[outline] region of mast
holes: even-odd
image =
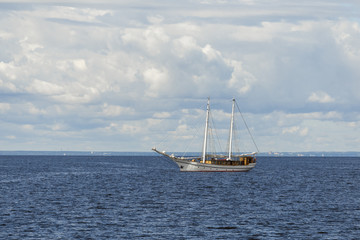
[[[208,132],[209,119],[210,103],[210,98],[208,98],[207,107],[206,120],[204,136],[203,148],[202,157],[202,162],[205,163],[206,153]]]
[[[231,160],[232,156],[231,157],[232,153],[232,145],[233,133],[234,117],[235,100],[233,97],[232,110],[232,112],[230,125],[229,142],[228,156],[228,160]]]

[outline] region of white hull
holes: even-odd
[[[180,170],[180,171],[187,172],[246,172],[250,170],[255,167],[256,163],[250,163],[247,165],[238,165],[234,166],[228,165],[219,165],[202,163],[189,161],[189,160],[176,159],[170,158],[179,166]]]

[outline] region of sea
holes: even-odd
[[[246,173],[228,173],[180,172],[177,166],[168,159],[152,155],[138,155],[128,156],[33,156],[26,155],[0,156],[0,239],[249,239],[360,239],[360,157],[257,157],[257,167]]]

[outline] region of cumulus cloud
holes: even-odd
[[[231,61],[231,63],[230,63],[234,68],[231,78],[228,83],[229,88],[235,88],[239,94],[244,94],[250,91],[256,80],[255,76],[254,76],[249,72],[245,70],[242,66],[242,63],[237,61]]]
[[[140,29],[136,28],[126,29],[125,33],[122,37],[123,42],[128,45],[134,45],[141,48],[146,51],[147,54],[152,55],[158,55],[162,53],[162,47],[170,40],[169,37],[162,27],[158,26],[150,26],[145,29]]]
[[[332,27],[332,29],[334,36],[335,40],[338,44],[338,46],[342,48],[344,53],[351,61],[348,62],[352,63],[359,63],[360,59],[360,44],[357,40],[360,36],[360,25],[358,22],[354,22],[346,20],[339,22]]]
[[[16,79],[16,67],[13,62],[7,63],[0,61],[0,71],[3,76],[1,77],[7,80],[12,80]],[[5,81],[0,79],[1,86],[6,84],[10,86],[11,85],[14,87],[10,87],[14,89],[16,87],[11,84],[11,81]]]
[[[174,39],[173,42],[173,46],[172,50],[175,56],[179,57],[180,58],[184,58],[190,54],[200,50],[200,48],[194,38],[190,36],[182,36],[182,37]]]
[[[60,94],[64,92],[64,88],[63,87],[53,83],[46,81],[35,79],[30,85],[27,89],[30,93],[40,94],[51,95],[56,95]]]
[[[149,86],[148,89],[145,94],[148,96],[152,97],[156,97],[160,94],[159,93],[167,90],[166,85],[168,82],[168,75],[166,69],[162,70],[154,68],[151,68],[144,71],[144,79],[145,83]]]
[[[26,139],[25,129],[17,126],[33,126],[32,131],[39,130],[39,142],[49,142],[48,148],[57,145],[44,136],[53,131],[77,151],[83,144],[69,141],[79,134],[101,148],[112,147],[116,150],[148,149],[149,138],[156,130],[156,138],[161,128],[180,135],[180,139],[187,139],[193,127],[189,120],[199,119],[204,110],[196,111],[208,96],[220,103],[214,108],[224,119],[229,113],[222,103],[234,96],[241,99],[246,112],[252,115],[261,139],[273,139],[278,136],[284,150],[291,148],[288,137],[299,135],[313,142],[326,126],[335,127],[329,123],[340,123],[343,132],[347,132],[356,139],[354,128],[358,121],[360,47],[359,40],[360,26],[342,4],[329,5],[327,1],[318,1],[316,9],[310,1],[291,4],[277,1],[272,9],[266,8],[262,1],[241,1],[191,1],[171,3],[163,1],[124,1],[120,3],[105,1],[92,5],[84,1],[77,1],[83,4],[33,3],[32,8],[9,8],[2,10],[0,21],[0,111],[2,115],[0,131],[5,132],[4,136],[16,136],[13,142],[32,142],[29,146],[36,147],[36,142]],[[113,143],[115,138],[108,138],[114,131],[119,135],[131,135],[134,139],[125,142],[121,149]],[[92,136],[102,136],[112,142],[102,142]],[[263,145],[266,150],[272,147],[264,140]],[[341,133],[333,132],[334,140]]]

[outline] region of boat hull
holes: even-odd
[[[172,159],[179,167],[181,172],[245,172],[249,171],[255,167],[256,163],[250,163],[247,165],[238,165],[234,166],[230,165],[224,165],[208,164],[199,162],[195,162],[187,160],[177,159]]]

